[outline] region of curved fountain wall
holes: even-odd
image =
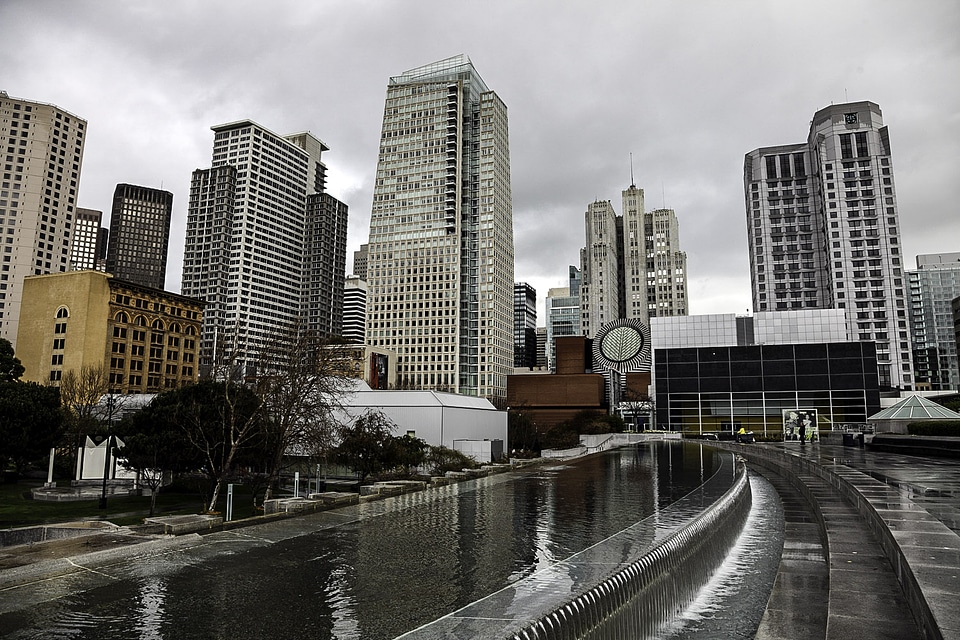
[[[676,618],[693,599],[724,560],[741,532],[751,507],[751,492],[744,465],[738,462],[735,482],[722,497],[655,547],[596,586],[527,626],[512,636],[514,640],[620,639],[627,640],[654,636],[665,623]]]

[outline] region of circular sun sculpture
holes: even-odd
[[[650,332],[648,326],[636,319],[621,319],[606,324],[600,328],[593,342],[594,367],[616,371],[622,374],[648,369],[650,361]]]

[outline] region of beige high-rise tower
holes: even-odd
[[[398,381],[413,388],[446,390],[492,398],[506,397],[506,376],[513,371],[513,303],[514,265],[509,145],[507,108],[494,91],[490,91],[466,56],[460,55],[417,68],[391,78],[388,84],[370,226],[367,272],[368,291],[366,343],[396,351]]]
[[[813,114],[806,143],[759,148],[745,154],[744,188],[754,312],[794,309],[845,309],[850,333],[862,340],[876,342],[880,387],[910,389],[914,383],[911,340],[907,315],[907,292],[909,284],[905,274],[889,133],[877,103],[865,101],[827,106]]]
[[[678,220],[672,209],[644,210],[644,191],[631,184],[622,194],[623,216],[618,216],[609,201],[598,201],[590,204],[585,215],[586,247],[581,250],[582,282],[580,292],[582,334],[592,338],[602,325],[617,319],[637,319],[648,325],[650,317],[688,315],[686,256],[680,249]]]
[[[4,234],[0,261],[0,336],[16,346],[23,281],[28,276],[68,271],[71,233],[77,211],[76,203],[87,122],[54,105],[10,97],[6,92],[0,91],[0,167],[0,233]]]

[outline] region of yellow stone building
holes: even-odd
[[[155,393],[197,381],[200,327],[202,322],[203,301],[117,279],[99,271],[76,271],[27,277],[24,281],[16,355],[26,369],[22,379],[41,383],[58,384],[64,373],[72,369],[79,373],[84,366],[101,366],[108,375],[110,393]]]

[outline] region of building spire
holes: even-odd
[[[634,173],[633,166],[632,151],[629,155],[630,159],[630,169],[631,187],[635,187]]]

